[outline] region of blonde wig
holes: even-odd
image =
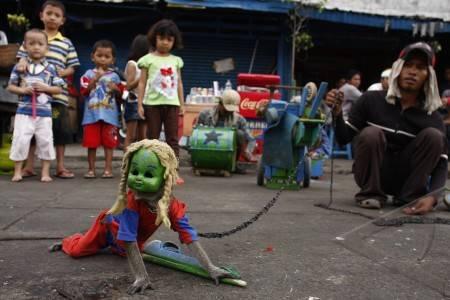
[[[126,152],[123,157],[121,179],[120,179],[118,195],[115,203],[108,212],[108,214],[119,214],[127,207],[127,182],[131,159],[136,152],[141,149],[145,149],[154,152],[159,159],[161,164],[165,168],[164,177],[164,190],[163,195],[159,201],[158,199],[156,225],[158,225],[162,222],[166,227],[170,228],[171,224],[168,215],[168,210],[172,194],[172,190],[178,176],[177,170],[178,166],[178,161],[174,152],[168,144],[155,139],[150,140],[146,139],[129,145]]]

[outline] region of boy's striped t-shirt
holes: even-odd
[[[77,53],[71,41],[59,32],[56,35],[48,39],[49,46],[49,50],[46,54],[46,58],[48,62],[58,68],[65,69],[69,67],[75,67],[80,65]],[[62,94],[56,95],[53,98],[53,103],[60,103],[66,105],[68,104],[68,92],[67,87],[65,87]],[[22,44],[17,54],[17,58],[27,57],[27,53]]]
[[[63,88],[65,87],[65,81],[57,75],[55,66],[51,64],[44,58],[40,63],[34,63],[28,59],[28,68],[25,72],[19,73],[16,65],[11,72],[9,84],[22,87],[31,86],[38,81],[51,86],[57,86]],[[41,117],[52,117],[51,103],[54,96],[44,93],[35,93],[36,116]],[[18,106],[16,113],[31,116],[33,115],[33,100],[31,95],[20,95]]]

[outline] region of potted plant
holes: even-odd
[[[5,68],[7,69],[13,66],[16,62],[16,55],[19,48],[19,44],[15,43],[7,43],[0,46],[0,68]],[[23,14],[8,14],[7,17],[9,26],[12,32],[17,36],[17,40],[21,40],[25,31],[29,28],[30,22]],[[1,38],[6,40],[6,37],[2,31],[3,35]]]

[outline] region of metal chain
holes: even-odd
[[[250,219],[230,230],[222,232],[214,232],[202,233],[198,233],[199,236],[205,238],[223,238],[223,237],[231,235],[242,230],[246,228],[250,225],[258,220],[262,215],[266,214],[269,210],[276,202],[279,198],[281,194],[284,189],[280,189],[272,199],[255,215]]]
[[[222,238],[233,234],[242,230],[246,228],[259,219],[262,215],[266,214],[269,210],[277,201],[284,190],[285,186],[283,185],[273,198],[255,215],[250,219],[246,221],[232,229],[227,231],[221,232],[198,233],[198,236],[205,238]],[[294,171],[288,177],[287,182],[290,182],[293,176],[296,175],[297,171],[301,164],[305,160],[306,153],[299,162]],[[331,114],[334,107],[334,104],[325,117],[325,120],[327,120]],[[319,129],[322,130],[322,127]]]
[[[227,231],[222,232],[218,232],[198,233],[198,236],[205,238],[222,238],[233,234],[242,230],[246,228],[258,220],[262,215],[266,214],[273,205],[279,200],[280,196],[285,189],[285,185],[283,185],[277,192],[273,198],[256,214],[250,219],[244,222],[232,229]],[[286,184],[292,180],[293,176],[295,176],[302,162],[305,161],[306,153],[303,157],[299,162],[294,170],[288,177]]]
[[[331,203],[330,203],[327,205],[320,203],[318,204],[314,204],[314,206],[325,209],[334,211],[341,212],[354,215],[360,216],[369,219],[374,220],[377,218],[363,213],[350,210],[343,209],[331,207]]]

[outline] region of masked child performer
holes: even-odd
[[[142,292],[146,289],[152,289],[152,285],[140,253],[148,239],[158,228],[162,224],[178,233],[181,242],[186,244],[217,284],[220,278],[227,277],[233,278],[232,274],[212,264],[207,254],[199,242],[196,230],[190,226],[186,214],[186,205],[172,195],[172,189],[176,182],[178,161],[171,147],[159,140],[145,140],[131,144],[123,158],[122,173],[117,200],[111,209],[102,211],[99,215],[90,229],[84,234],[74,234],[49,247],[49,251],[62,251],[74,258],[91,255],[109,247],[113,253],[127,256],[131,271],[136,280],[128,289],[128,294]]]

